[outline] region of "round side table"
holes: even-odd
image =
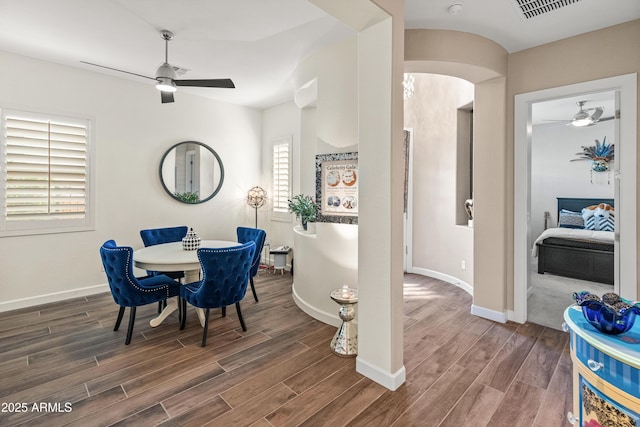
[[[331,291],[330,298],[340,305],[339,316],[343,321],[333,338],[330,345],[333,352],[338,355],[344,357],[353,357],[357,356],[357,327],[351,322],[355,316],[355,305],[358,301],[358,293],[357,289],[352,289],[345,285],[342,288]]]

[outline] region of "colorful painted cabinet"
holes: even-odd
[[[566,328],[571,334],[571,356],[573,364],[573,411],[567,415],[568,422],[580,427],[640,427],[640,325],[637,321],[631,330],[624,334],[615,336],[603,334],[595,329],[584,319],[580,307],[570,306],[564,314]]]

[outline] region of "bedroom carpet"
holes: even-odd
[[[550,274],[537,274],[537,267],[532,267],[531,274],[530,284],[532,291],[529,296],[527,305],[528,321],[540,325],[560,330],[564,321],[563,316],[564,310],[569,306],[575,303],[572,297],[573,292],[582,291],[587,291],[599,295],[609,292],[613,292],[613,286],[604,284],[562,277]]]

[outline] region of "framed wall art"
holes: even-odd
[[[358,164],[358,152],[326,154],[316,156],[316,201],[318,208],[317,222],[331,222],[351,224],[357,224],[358,214],[358,183],[359,179]]]

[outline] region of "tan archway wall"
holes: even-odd
[[[474,103],[474,252],[473,301],[472,313],[498,321],[506,322],[507,302],[507,233],[505,226],[507,222],[507,181],[512,178],[507,175],[506,140],[506,81],[508,52],[495,42],[474,34],[443,30],[405,30],[405,71],[443,74],[462,78],[475,84]]]
[[[449,75],[465,79],[475,84],[499,77],[506,77],[508,53],[505,49],[496,43],[481,36],[469,33],[445,30],[413,29],[415,30],[405,30],[405,72],[423,72]]]

